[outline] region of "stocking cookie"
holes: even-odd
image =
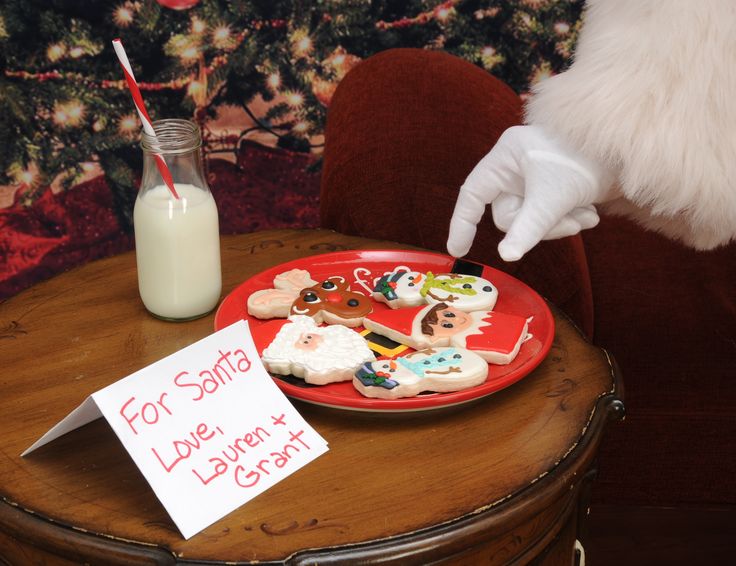
[[[451,346],[468,349],[476,353],[489,363],[498,364],[508,364],[514,359],[527,335],[528,321],[524,317],[492,311],[475,311],[467,313],[444,303],[436,303],[422,306],[376,312],[366,316],[363,323],[366,329],[418,350],[431,347],[444,347]]]
[[[481,384],[486,380],[488,372],[488,363],[478,355],[466,349],[448,347],[416,351],[399,358],[366,363],[357,371],[352,383],[360,393],[368,397],[390,399],[415,396],[425,391],[440,392],[448,392],[461,390]]]
[[[299,295],[299,290],[316,284],[307,271],[299,269],[292,270],[279,274],[274,279],[273,288],[256,291],[249,296],[246,304],[248,313],[252,316],[260,319],[283,318],[288,317],[292,305]]]
[[[287,320],[269,323],[253,329],[254,340],[261,353],[261,360],[268,371],[281,375],[293,375],[303,379],[308,383],[318,385],[351,380],[356,372],[362,365],[375,359],[364,338],[354,331],[341,325],[319,327],[312,317],[296,315]]]
[[[350,327],[354,327],[362,325],[364,317],[372,311],[372,306],[369,298],[359,293],[348,291],[348,284],[343,277],[333,276],[315,285],[301,290],[298,296],[290,308],[290,315],[305,315],[313,317],[316,323],[339,324]]]

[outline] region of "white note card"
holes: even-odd
[[[240,321],[93,394],[26,451],[24,455],[60,436],[101,416],[105,417],[183,535],[187,539],[285,478],[328,450],[327,443],[301,416],[274,383],[261,363],[246,321]]]

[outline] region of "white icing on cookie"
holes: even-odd
[[[340,325],[320,327],[308,316],[294,315],[279,331],[271,344],[264,349],[261,356],[264,365],[269,371],[282,375],[292,375],[302,378],[308,383],[319,385],[350,380],[361,365],[375,359],[364,338],[355,331]]]
[[[425,297],[421,294],[422,286],[426,279],[426,274],[421,272],[404,270],[400,270],[386,274],[377,281],[372,292],[372,296],[374,300],[385,303],[392,308],[400,308],[424,304],[426,301]]]
[[[273,281],[273,288],[255,291],[249,296],[246,302],[247,311],[250,315],[260,319],[285,318],[289,316],[291,306],[298,297],[301,289],[317,284],[306,270],[293,269],[276,275]]]
[[[305,270],[299,269],[293,269],[275,276],[273,283],[275,288],[278,289],[289,290],[297,292],[304,288],[309,287],[316,284],[318,282],[311,278],[310,273]]]
[[[392,360],[380,360],[364,364],[353,379],[353,384],[360,393],[368,397],[390,399],[415,396],[425,391],[440,392],[456,391],[479,385],[486,380],[488,372],[488,363],[478,355],[465,349],[451,347],[420,350]]]
[[[428,303],[433,304],[444,302],[459,310],[467,312],[492,310],[498,298],[498,290],[489,280],[480,277],[458,274],[441,274],[434,277],[429,272],[422,291]]]
[[[444,302],[460,310],[467,312],[493,309],[498,298],[498,289],[487,279],[474,276],[458,274],[445,274],[435,275],[430,272],[424,273],[415,271],[399,270],[387,274],[377,280],[372,293],[374,300],[386,303],[394,309]]]
[[[290,308],[297,295],[294,292],[276,289],[265,289],[256,291],[249,296],[247,300],[247,310],[250,315],[260,319],[283,318],[288,317]]]

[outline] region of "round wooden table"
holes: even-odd
[[[85,265],[31,288],[0,305],[0,358],[2,365],[0,476],[0,563],[96,564],[257,563],[296,564],[375,563],[420,564],[432,563],[485,564],[525,563],[572,564],[574,543],[584,518],[597,450],[607,423],[622,414],[619,377],[607,353],[587,343],[565,317],[555,310],[556,334],[550,353],[537,369],[514,385],[474,403],[451,409],[399,415],[354,413],[296,402],[297,409],[330,444],[330,451],[190,539],[185,541],[103,418],[66,435],[22,459],[19,454],[92,393],[212,333],[214,314],[188,323],[167,323],[147,315],[138,296],[134,253],[129,253]],[[222,238],[223,293],[265,268],[308,255],[344,249],[400,248],[404,246],[321,231],[281,230]]]

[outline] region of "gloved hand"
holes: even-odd
[[[504,261],[516,261],[543,239],[554,239],[572,235],[598,224],[599,218],[594,205],[611,198],[610,192],[614,178],[612,172],[584,157],[551,136],[538,126],[529,125],[512,127],[505,131],[491,150],[473,169],[461,187],[451,221],[447,247],[449,253],[458,258],[468,253],[476,233],[476,226],[482,217],[486,205],[491,203],[494,221],[498,228],[507,233],[497,248]]]

